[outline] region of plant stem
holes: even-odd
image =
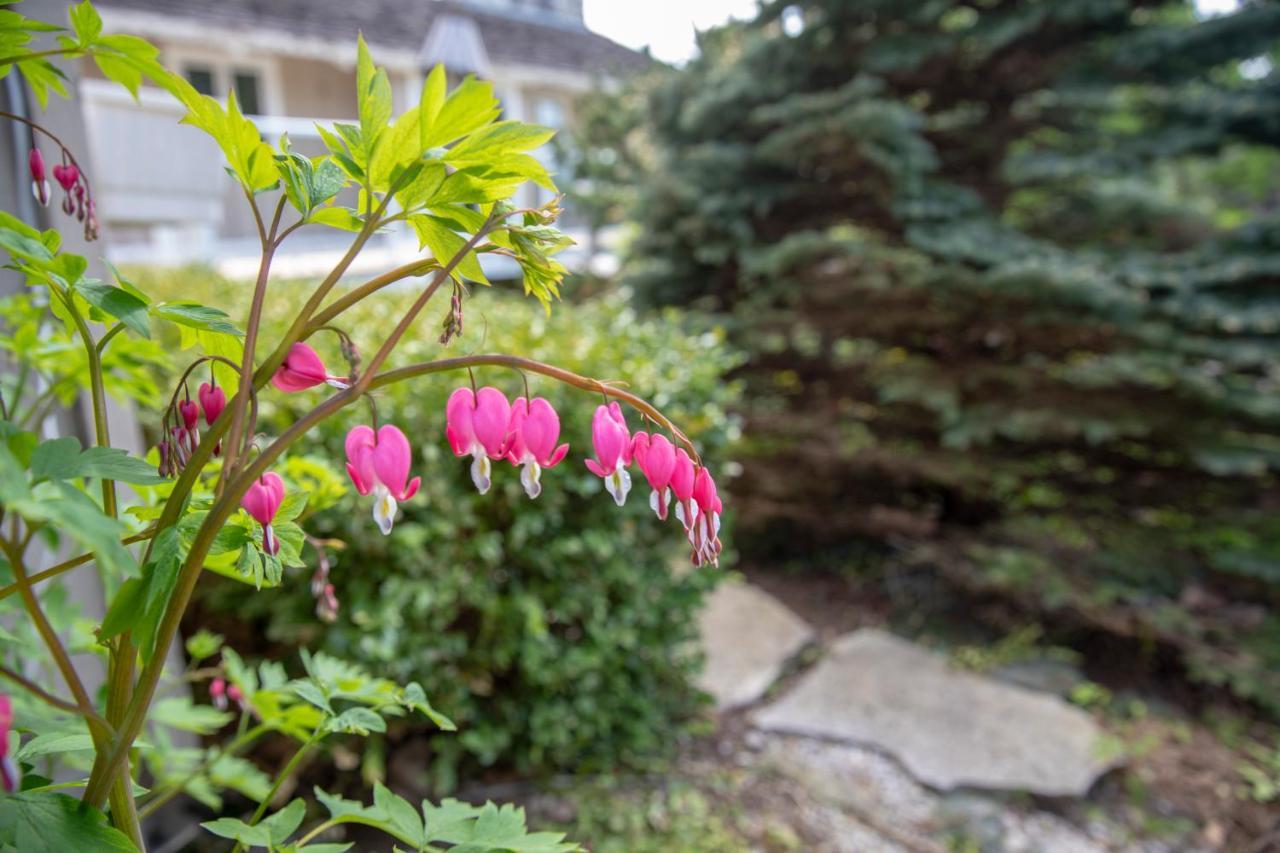
[[[431,269],[439,267],[439,262],[432,259],[413,261],[374,278],[350,290],[314,317],[307,327],[307,332],[311,333],[326,325],[343,312],[368,296],[389,285],[415,275],[423,275]]]
[[[286,764],[277,774],[275,780],[267,794],[260,803],[248,822],[250,826],[256,825],[263,817],[276,795],[314,745],[318,743],[322,736],[318,733],[313,733],[309,739],[301,745]],[[243,849],[242,845],[237,844],[235,851]]]
[[[543,375],[577,388],[615,398],[626,403],[672,433],[688,450],[694,461],[702,464],[693,442],[659,410],[641,397],[596,379],[585,377],[555,366],[518,356],[503,354],[478,354],[415,364],[387,371],[375,377],[368,386],[372,389],[432,373],[482,366],[496,366]]]
[[[222,473],[219,479],[219,491],[233,473],[242,442],[249,397],[253,394],[254,376],[254,358],[258,333],[274,250],[273,246],[268,245],[269,237],[264,233],[263,242],[264,248],[251,305],[244,342],[244,353],[241,366],[239,387],[231,405],[232,413],[228,440],[224,446],[224,459]]]
[[[52,706],[71,713],[80,714],[82,709],[75,703],[55,696],[20,674],[6,667],[0,666],[0,676],[9,679]]]
[[[29,576],[29,582],[34,585],[50,578],[55,577],[80,566],[91,563],[95,556],[92,552],[88,552],[37,573]],[[154,528],[150,528],[146,531],[127,537],[121,541],[124,546],[151,539],[154,533]],[[20,590],[20,584],[13,583],[0,588],[0,601]]]

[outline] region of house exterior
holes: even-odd
[[[314,155],[323,151],[314,121],[355,120],[355,40],[362,32],[378,63],[389,70],[397,112],[417,101],[427,70],[443,62],[453,79],[470,73],[492,82],[508,117],[561,128],[569,120],[575,96],[597,85],[606,85],[649,64],[650,59],[586,29],[580,0],[105,0],[99,5],[108,29],[143,36],[161,48],[163,61],[201,91],[223,99],[231,89],[273,145],[284,132],[298,150]],[[258,249],[255,228],[243,198],[221,170],[221,159],[212,142],[192,128],[177,123],[183,111],[165,92],[146,88],[137,102],[86,64],[80,86],[93,153],[101,174],[94,176],[99,214],[115,261],[175,264],[210,260],[231,275],[253,271]],[[340,235],[305,229],[289,242],[277,268],[302,275],[327,268],[343,249]],[[412,235],[403,231],[381,237],[364,255],[370,266],[405,259],[418,250]],[[539,202],[546,191],[528,187],[523,203]],[[573,230],[571,211],[565,228]],[[550,147],[539,154],[551,159]]]

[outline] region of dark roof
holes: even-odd
[[[479,28],[490,59],[497,63],[517,63],[594,72],[622,72],[640,70],[651,63],[650,58],[591,31],[574,20],[538,19],[514,12],[509,15],[477,9],[453,0],[103,0],[104,16],[110,21],[110,8],[144,11],[163,16],[213,22],[228,28],[274,28],[297,36],[353,41],[360,30],[370,43],[415,50],[421,47],[437,15],[452,14],[473,18]]]

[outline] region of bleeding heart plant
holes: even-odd
[[[87,0],[70,9],[71,33],[50,50],[32,51],[26,43],[49,27],[9,10],[0,64],[23,75],[43,103],[59,75],[48,58],[93,56],[104,74],[135,91],[143,82],[168,92],[186,109],[185,121],[213,137],[254,216],[262,254],[244,329],[216,306],[156,302],[120,276],[111,284],[86,277],[87,260],[60,250],[58,235],[0,214],[0,245],[44,301],[31,299],[29,327],[3,330],[3,346],[25,376],[0,403],[0,551],[12,583],[0,590],[2,606],[20,605],[25,618],[4,620],[20,635],[0,671],[21,692],[0,696],[0,780],[9,792],[19,785],[10,734],[73,733],[77,751],[91,744],[91,759],[71,786],[83,787],[78,805],[57,784],[31,776],[21,795],[0,797],[0,826],[42,826],[67,849],[126,849],[143,846],[142,820],[183,791],[203,794],[256,738],[273,731],[301,745],[273,781],[247,762],[239,783],[225,782],[258,802],[253,814],[203,824],[210,832],[246,845],[304,850],[321,833],[335,832],[354,815],[416,850],[444,841],[472,850],[576,850],[557,835],[525,836],[523,816],[507,815],[497,837],[484,834],[498,810],[451,803],[422,810],[380,787],[370,807],[316,793],[329,816],[295,837],[307,810],[301,798],[266,816],[301,758],[329,736],[384,731],[387,717],[417,714],[451,730],[417,684],[397,685],[330,658],[302,654],[300,677],[287,679],[279,662],[252,669],[218,639],[199,631],[186,642],[192,660],[219,659],[183,681],[206,682],[210,706],[195,712],[188,698],[156,699],[172,644],[203,572],[217,572],[258,589],[286,583],[284,568],[316,561],[311,587],[322,620],[338,617],[328,551],[342,546],[306,534],[307,513],[332,503],[287,450],[313,426],[375,396],[378,388],[446,371],[500,369],[563,383],[606,398],[590,426],[596,457],[586,464],[620,505],[628,494],[633,453],[648,479],[660,519],[673,492],[698,564],[717,559],[720,500],[691,443],[658,409],[629,391],[513,354],[472,355],[389,367],[391,357],[442,286],[452,291],[442,344],[462,334],[467,282],[487,284],[481,257],[501,253],[519,266],[525,290],[550,311],[565,270],[554,256],[570,242],[554,228],[559,200],[520,209],[510,199],[525,180],[555,190],[546,169],[530,154],[553,136],[549,129],[503,120],[491,85],[468,78],[450,93],[443,66],[427,74],[421,104],[393,119],[390,80],[359,40],[356,73],[359,124],[320,129],[327,152],[314,158],[293,151],[286,138],[274,149],[231,97],[224,106],[158,64],[156,49],[140,39],[103,33],[103,23]],[[444,425],[452,452],[471,459],[471,478],[482,494],[491,488],[493,460],[510,460],[530,498],[542,491],[541,473],[566,458],[559,417],[547,400],[525,394],[512,405],[497,387],[460,387],[447,402]],[[378,424],[376,408],[372,424],[352,427],[345,441],[346,471],[359,495],[373,495],[373,520],[389,535],[400,504],[413,499],[420,486],[410,439],[393,423]],[[146,403],[157,394],[147,371],[174,356],[148,341],[154,323],[174,326],[204,349],[181,373],[154,427],[158,440],[151,462],[111,448],[108,391]],[[101,695],[92,692],[52,618],[42,583],[95,563],[112,595],[93,634],[108,676]],[[351,231],[349,251],[304,299],[272,300],[272,264],[283,242],[300,229]],[[371,237],[394,223],[407,223],[421,238],[422,256],[344,291],[336,290]],[[96,236],[93,196],[85,167],[51,131],[27,117],[0,112],[60,150],[51,174],[64,193],[63,209]],[[83,451],[74,437],[41,438],[51,399],[37,389],[81,389],[92,404],[95,447]],[[345,311],[390,285],[422,279],[411,306],[384,327],[343,330]],[[209,735],[238,720],[236,738],[190,763],[162,747],[162,725],[187,724]],[[259,403],[288,394],[302,413],[277,435],[259,434]],[[34,195],[46,205],[51,193],[44,156],[33,141],[27,159]],[[315,345],[320,332],[336,334],[347,375],[331,374]],[[276,340],[260,339],[268,309],[291,318]],[[620,404],[633,408],[656,432],[631,436]],[[77,358],[52,361],[30,342],[47,340]],[[54,543],[69,555],[50,567],[38,547]],[[35,683],[24,672],[58,673],[62,685]],[[141,761],[153,790],[140,796],[135,775]],[[360,199],[359,208],[341,207],[344,188]],[[191,398],[196,371],[209,373]],[[443,820],[448,835],[428,835]]]

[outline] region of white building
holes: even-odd
[[[198,90],[222,98],[232,89],[273,145],[284,131],[303,153],[321,153],[315,120],[355,121],[356,109],[354,74],[356,34],[362,32],[377,62],[390,72],[397,111],[416,102],[426,71],[441,61],[457,77],[470,73],[493,82],[508,117],[559,127],[568,120],[575,95],[648,65],[650,59],[586,29],[580,0],[103,0],[100,6],[108,30],[144,36],[160,48],[165,65],[184,75]],[[218,150],[201,132],[177,123],[183,109],[161,90],[144,90],[138,103],[86,63],[81,88],[94,159],[98,211],[114,260],[172,264],[211,261],[230,274],[253,273],[258,249],[253,223],[242,196],[222,170]],[[276,266],[283,273],[307,274],[327,269],[343,250],[342,235],[306,228],[291,238]],[[369,267],[402,261],[418,250],[412,235],[402,232],[382,237],[361,256]],[[540,190],[531,187],[526,203]]]

